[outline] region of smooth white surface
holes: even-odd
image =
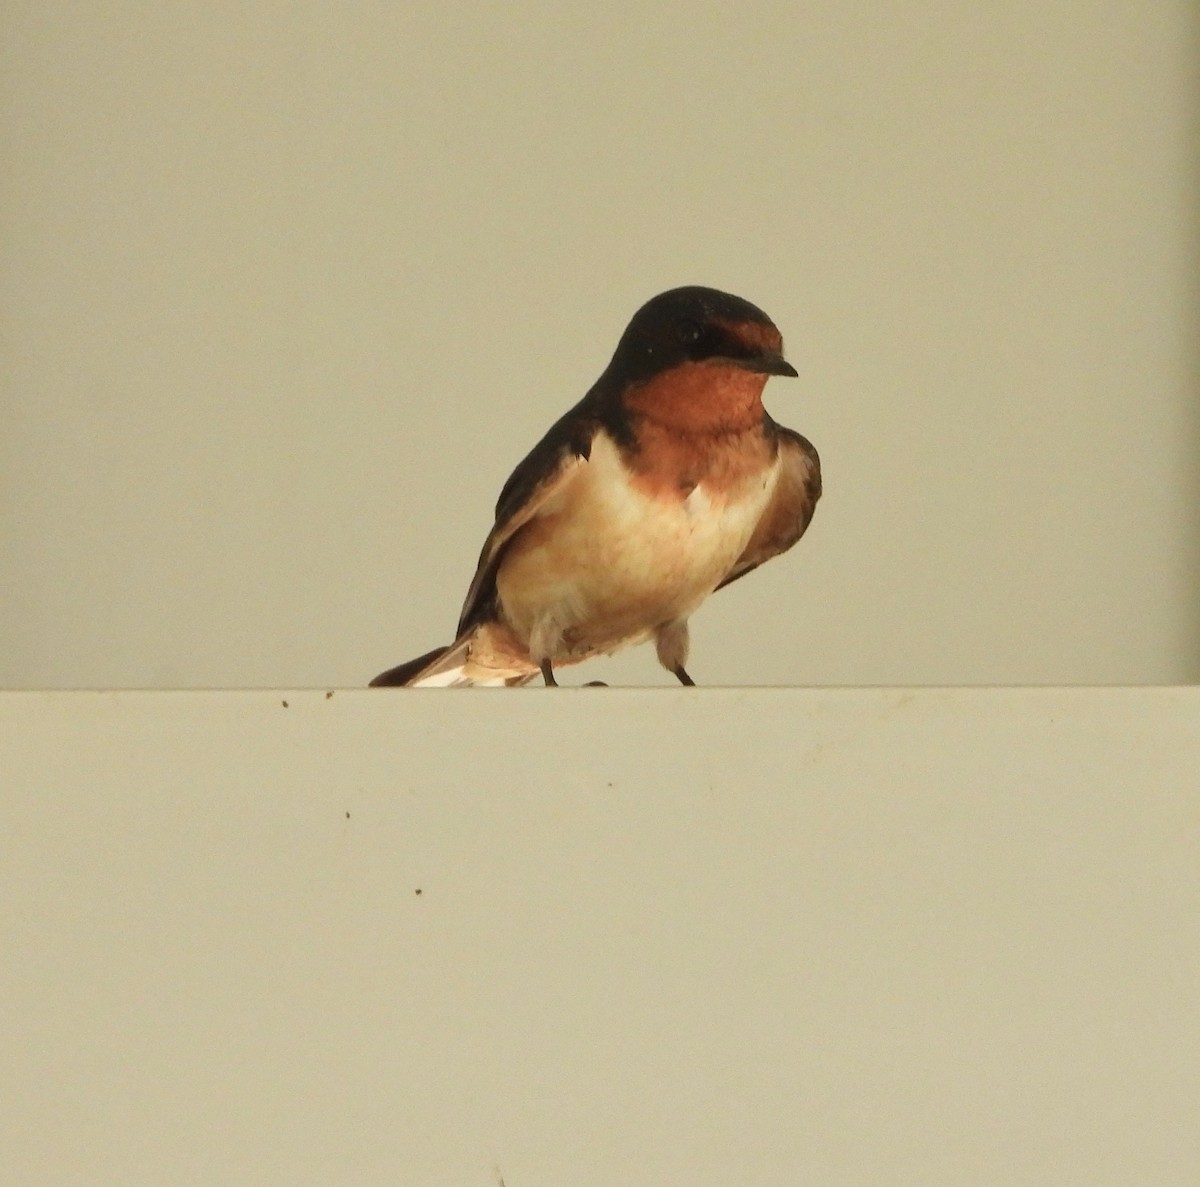
[[[598,377],[633,311],[656,291],[691,282],[731,289],[776,319],[801,378],[767,385],[769,412],[817,444],[827,493],[797,552],[724,591],[694,621],[694,675],[701,684],[1155,683],[1200,682],[1200,320],[1197,205],[1200,8],[1193,0],[832,3],[826,0],[563,4],[557,0],[311,4],[92,4],[44,0],[0,5],[0,592],[0,687],[361,686],[382,670],[449,640],[503,481],[540,436]],[[587,680],[672,683],[645,651],[600,666]]]
[[[493,1187],[496,1165],[509,1186],[980,1184],[1195,1185],[1200,1153],[1200,689],[657,691],[105,693],[0,695],[1,1139],[5,1181],[19,1184],[397,1184]]]

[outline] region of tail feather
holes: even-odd
[[[493,667],[482,664],[472,659],[471,652],[474,632],[470,632],[449,646],[435,649],[383,673],[370,682],[370,687],[511,687],[526,684],[538,674],[538,669]]]
[[[419,674],[434,661],[440,658],[449,651],[452,647],[438,647],[414,659],[385,671],[370,681],[369,687],[398,687],[408,685],[411,679]]]

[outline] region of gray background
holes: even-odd
[[[631,312],[656,291],[687,282],[727,287],[764,307],[780,325],[801,379],[769,385],[769,409],[821,448],[828,491],[809,536],[795,552],[714,599],[694,620],[693,673],[701,683],[1174,682],[1200,679],[1196,235],[1196,14],[1185,2],[1102,3],[633,5],[120,5],[108,12],[53,1],[0,7],[3,435],[0,439],[0,683],[19,687],[349,685],[449,637],[499,487],[518,458],[600,372]],[[648,651],[588,666],[586,678],[666,682]]]

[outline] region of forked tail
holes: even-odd
[[[510,668],[485,666],[471,657],[474,632],[470,632],[451,645],[436,649],[382,673],[370,682],[370,687],[511,687],[527,683],[538,674],[536,668],[530,671],[528,667]]]

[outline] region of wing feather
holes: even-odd
[[[589,457],[592,439],[598,426],[588,397],[553,425],[543,438],[517,466],[507,481],[497,501],[495,523],[482,548],[475,573],[464,602],[457,630],[458,637],[478,622],[488,618],[494,609],[496,573],[505,548],[519,530],[537,516],[547,503],[562,491]]]
[[[819,456],[810,442],[799,434],[770,422],[778,433],[780,472],[773,495],[745,549],[726,576],[716,588],[720,589],[748,573],[766,561],[792,547],[802,536],[810,523],[821,492],[821,476]]]

